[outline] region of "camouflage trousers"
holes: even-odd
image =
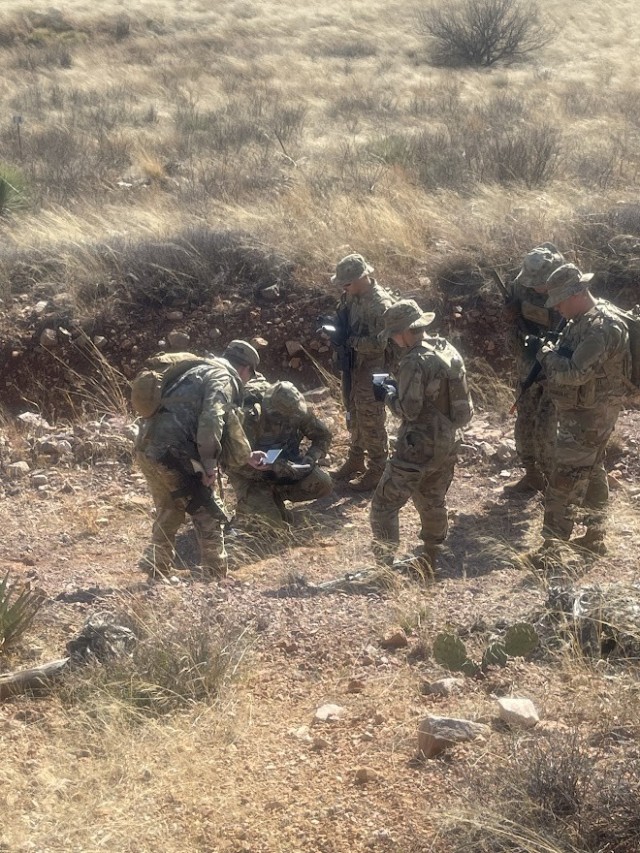
[[[607,477],[603,462],[607,443],[615,427],[620,407],[613,405],[607,409],[600,407],[592,410],[564,412],[560,413],[556,446],[556,463],[552,470],[545,496],[543,537],[569,540],[575,523],[575,507],[584,507],[587,511],[585,522],[591,533],[604,534],[609,493]]]
[[[384,403],[374,400],[372,385],[372,373],[361,370],[353,373],[349,407],[349,420],[350,442],[349,457],[363,464],[366,452],[368,469],[380,473],[384,467],[388,453],[388,440],[385,423],[386,415]]]
[[[175,539],[179,529],[185,522],[189,497],[172,497],[172,493],[180,490],[185,484],[179,472],[168,468],[162,464],[145,456],[142,452],[137,452],[136,461],[146,480],[155,505],[155,513],[150,544],[146,549],[140,564],[143,568],[166,575],[174,565],[175,555]],[[194,527],[200,550],[200,562],[203,569],[212,575],[225,576],[227,568],[227,555],[224,543],[223,529],[220,519],[216,517],[205,507],[201,507],[190,514]]]
[[[518,403],[514,434],[516,448],[522,465],[529,471],[537,466],[548,479],[553,467],[553,458],[557,427],[557,415],[556,408],[543,382],[536,382],[522,396]]]
[[[309,474],[300,480],[293,482],[280,482],[266,479],[258,480],[242,477],[236,474],[230,478],[237,496],[236,515],[238,522],[249,527],[271,528],[276,529],[283,526],[288,521],[288,515],[283,501],[288,500],[295,503],[309,501],[324,497],[331,493],[333,486],[330,475],[320,467],[315,466]]]
[[[399,511],[411,498],[420,517],[421,525],[419,536],[426,548],[442,543],[446,538],[448,530],[446,495],[452,481],[457,457],[454,453],[444,457],[437,466],[430,465],[418,468],[400,460],[395,457],[388,460],[384,472],[373,496],[370,513],[370,520],[374,543],[374,554],[383,560],[393,556],[399,543]]]

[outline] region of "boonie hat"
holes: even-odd
[[[548,297],[545,304],[546,307],[550,308],[555,306],[564,300],[572,296],[587,290],[589,282],[593,279],[593,273],[583,274],[575,264],[564,264],[555,270],[550,276],[547,283],[548,287]]]
[[[276,413],[288,417],[302,417],[307,414],[308,409],[307,404],[301,392],[296,388],[294,384],[288,381],[280,381],[273,384],[265,393],[263,399],[263,406],[266,411]]]
[[[245,341],[241,340],[233,340],[227,346],[222,356],[233,363],[251,367],[255,371],[260,363],[260,357],[258,352],[252,345]]]
[[[331,278],[331,282],[340,285],[347,284],[373,272],[374,268],[366,262],[362,255],[358,254],[349,254],[337,263],[335,273]]]
[[[379,336],[382,341],[395,334],[400,333],[408,329],[417,329],[424,328],[430,325],[435,318],[434,312],[423,312],[419,305],[413,300],[402,300],[392,305],[385,310],[383,317],[385,327]]]
[[[545,243],[535,248],[524,257],[521,270],[514,280],[523,286],[532,288],[544,286],[550,274],[565,263],[564,257],[552,243]]]

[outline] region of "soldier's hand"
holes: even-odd
[[[550,344],[545,344],[540,348],[536,354],[536,358],[539,363],[543,364],[544,360],[549,353],[555,352],[554,346]]]
[[[266,467],[264,461],[266,458],[266,452],[257,450],[251,453],[247,463],[253,468],[258,469],[263,469]]]
[[[216,471],[214,470],[210,472],[203,471],[201,474],[201,479],[204,486],[209,487],[213,486],[215,482],[216,478]]]

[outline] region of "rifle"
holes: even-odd
[[[508,412],[511,416],[517,411],[518,404],[529,389],[536,382],[541,380],[542,365],[537,359],[533,364],[528,375],[521,384],[518,396]],[[541,343],[537,350],[546,343],[551,341],[551,336],[560,333],[567,321],[563,319],[557,329],[544,338],[536,338]],[[566,358],[571,358],[573,354],[572,350],[565,346],[560,346],[557,350],[557,354]],[[536,337],[534,336],[527,336],[530,338]]]
[[[224,508],[218,501],[210,487],[204,485],[201,478],[201,471],[187,470],[181,460],[173,454],[170,449],[158,460],[168,468],[175,471],[180,475],[181,483],[179,488],[171,492],[172,499],[186,498],[190,499],[186,507],[186,512],[191,515],[201,508],[205,508],[219,521],[226,524],[231,521]],[[197,467],[202,467],[196,462]]]
[[[352,371],[354,364],[354,351],[348,344],[350,333],[348,307],[345,305],[338,308],[334,317],[321,318],[321,324],[318,331],[323,331],[329,338],[330,343],[336,353],[337,364],[341,374],[342,398],[345,409],[347,428],[350,424],[350,401],[352,381]]]

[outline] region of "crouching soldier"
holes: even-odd
[[[425,330],[433,321],[434,313],[424,313],[414,300],[399,302],[385,310],[383,337],[392,339],[404,352],[396,373],[396,383],[379,386],[384,390],[376,391],[393,413],[402,419],[394,454],[389,459],[373,497],[370,516],[374,554],[379,563],[391,565],[399,542],[399,511],[411,497],[420,517],[423,546],[417,562],[418,568],[428,573],[434,569],[437,554],[448,533],[446,495],[453,477],[458,443],[457,429],[472,420],[473,406],[467,387],[465,368],[461,356],[444,338],[428,337]]]
[[[243,399],[243,383],[252,376],[259,361],[258,354],[249,343],[236,341],[235,349],[230,345],[229,358],[208,358],[193,364],[164,390],[159,408],[143,422],[136,443],[136,460],[146,479],[154,501],[156,513],[150,542],[138,566],[151,576],[170,574],[174,567],[176,534],[188,514],[192,519],[200,547],[200,560],[203,571],[213,577],[224,577],[227,569],[227,557],[223,535],[224,512],[216,502],[212,492],[219,465],[228,468],[259,465],[265,457],[263,453],[252,451],[235,408]]]
[[[236,518],[238,525],[261,530],[282,528],[292,518],[285,506],[285,501],[298,502],[314,500],[328,495],[332,490],[331,476],[317,464],[326,453],[331,441],[331,434],[328,428],[308,410],[307,404],[299,390],[290,382],[283,381],[267,386],[250,383],[244,413],[244,426],[252,448],[263,452],[280,450],[279,455],[273,463],[254,468],[248,465],[229,474],[237,497]]]

